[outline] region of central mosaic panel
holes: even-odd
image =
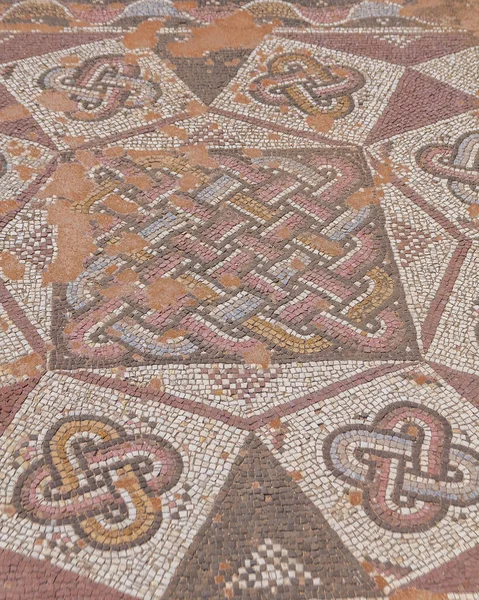
[[[95,250],[85,262],[83,272],[70,284],[55,284],[55,303],[53,367],[60,368],[176,362],[280,362],[343,358],[372,359],[414,356],[414,338],[393,259],[384,231],[382,214],[377,204],[371,174],[360,149],[328,147],[311,151],[210,151],[201,157],[183,152],[102,153],[88,173],[94,191],[74,209],[88,215]]]

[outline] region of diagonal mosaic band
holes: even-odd
[[[479,591],[479,8],[466,0],[221,0],[8,0],[0,5],[0,600],[365,600],[474,600]]]

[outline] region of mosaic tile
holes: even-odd
[[[374,206],[354,207],[354,193],[370,187],[371,179],[362,155],[352,150],[327,148],[310,153],[264,153],[258,158],[239,153],[209,152],[203,166],[195,166],[188,154],[161,154],[156,157],[134,150],[119,158],[91,157],[99,162],[86,173],[92,193],[72,209],[85,214],[93,231],[91,256],[82,271],[69,285],[54,285],[54,363],[57,368],[72,368],[92,363],[129,365],[140,362],[241,360],[260,349],[277,361],[340,356],[396,359],[403,350],[413,358],[415,342],[408,315],[401,310],[401,289],[388,246],[384,242],[381,216]],[[106,291],[99,300],[93,290],[99,286]]]
[[[193,101],[199,102],[191,91],[153,54],[144,51],[137,58],[134,52],[128,56],[128,50],[122,43],[114,41],[102,41],[19,61],[4,70],[3,77],[5,84],[32,113],[42,127],[46,129],[60,148],[69,148],[68,141],[79,139],[83,143],[120,134],[135,127],[140,128],[147,122],[164,120],[187,114],[188,104]]]
[[[10,293],[23,313],[44,341],[51,341],[52,310],[51,312],[52,296],[51,285],[46,284],[43,275],[54,259],[56,250],[54,228],[48,221],[48,211],[38,206],[27,204],[3,229],[0,233],[0,242],[3,252],[4,259],[2,264],[3,278],[6,293]]]
[[[393,137],[389,140],[372,145],[369,150],[376,159],[382,161],[386,160],[390,166],[393,185],[413,200],[417,204],[425,208],[441,226],[448,228],[457,237],[466,236],[473,239],[477,238],[477,220],[473,178],[475,173],[474,162],[475,151],[474,134],[477,128],[477,112],[470,110],[451,118],[439,121]]]
[[[0,317],[1,331],[0,335],[1,345],[0,355],[1,361],[0,381],[2,385],[10,385],[28,378],[29,375],[37,375],[43,364],[42,359],[29,342],[29,337],[28,333],[23,333],[20,326],[15,321],[15,308],[14,303],[8,301],[3,303],[0,309]]]
[[[93,383],[82,383],[60,375],[46,375],[25,402],[2,437],[2,532],[0,546],[43,560],[101,582],[106,572],[110,574],[108,584],[120,592],[149,597],[160,597],[175,567],[207,515],[230,470],[245,434],[217,423],[148,401],[138,405],[128,395],[99,388]],[[126,563],[119,572],[112,573],[110,552]],[[14,513],[18,516],[12,520],[7,517]]]
[[[352,28],[346,24],[343,28],[333,27],[329,30],[319,29],[315,30],[311,28],[304,32],[295,27],[281,28],[281,36],[291,39],[333,50],[337,50],[405,66],[417,65],[417,70],[434,77],[438,74],[433,68],[429,71],[425,68],[429,63],[434,64],[434,59],[439,60],[443,57],[450,55],[449,60],[458,52],[474,52],[475,39],[469,32],[445,31],[438,32],[422,27],[413,27],[397,30],[382,23],[380,27]],[[391,17],[398,8],[397,4],[361,3],[351,10],[349,17],[358,19],[376,11],[384,11],[383,18]]]
[[[419,71],[450,85],[458,89],[477,96],[479,89],[479,78],[474,66],[478,59],[478,48],[469,48],[461,51],[450,54],[423,62],[414,68]]]
[[[457,259],[456,255],[460,250],[460,242],[454,237],[422,208],[416,204],[399,189],[388,183],[383,189],[383,198],[381,204],[385,212],[388,233],[405,291],[408,306],[416,328],[420,333],[419,344],[428,339],[433,331],[429,324],[434,311],[439,289],[447,275],[449,266],[454,264]]]
[[[198,414],[206,414],[221,421],[249,430],[273,421],[282,415],[294,412],[301,407],[308,406],[322,399],[334,396],[341,391],[363,382],[367,382],[384,373],[397,370],[403,365],[403,361],[325,361],[320,363],[290,363],[265,366],[258,364],[247,365],[222,363],[149,365],[136,367],[118,367],[87,370],[81,369],[71,372],[74,377],[84,380],[94,374],[98,385],[127,392],[140,398],[160,398],[164,402],[185,407]]]
[[[477,373],[479,340],[478,301],[476,292],[478,279],[478,246],[476,241],[469,247],[460,247],[454,262],[449,267],[447,277],[443,283],[443,287],[447,287],[449,294],[448,300],[444,302],[442,314],[438,311],[435,317],[437,328],[427,355],[431,360],[459,370],[473,374]]]
[[[202,529],[189,551],[185,567],[171,584],[166,597],[173,599],[192,599],[204,595],[209,598],[240,598],[245,596],[253,598],[297,598],[324,597],[340,594],[347,597],[353,594],[364,597],[378,596],[379,589],[344,546],[321,514],[302,493],[298,492],[292,479],[260,442],[253,437],[238,460],[213,511],[212,516]],[[230,530],[231,516],[239,513],[241,517],[236,524],[233,536]],[[284,511],[284,505],[294,506],[294,512]],[[203,577],[196,577],[200,571]],[[333,570],[336,576],[330,577]]]
[[[478,62],[479,6],[463,0],[5,0],[0,3],[0,600],[367,600],[474,600],[479,597],[479,179],[479,91]]]
[[[44,175],[48,172],[48,167],[54,156],[50,150],[39,144],[14,137],[0,134],[1,153],[0,158],[0,204],[2,215],[8,214],[14,211],[16,207],[20,207],[32,193],[44,179]]]
[[[318,45],[275,37],[263,41],[222,94],[217,97],[212,106],[252,122],[256,120],[290,129],[304,130],[314,134],[358,144],[364,141],[368,133],[385,107],[404,70],[401,66],[322,47]]]
[[[384,590],[388,593],[476,545],[479,495],[476,486],[479,441],[477,409],[466,403],[428,367],[411,367],[349,390],[330,401],[321,402],[282,420],[286,433],[279,449],[273,444],[271,427],[263,428],[261,436],[287,471],[295,473],[298,484],[319,509],[346,545],[367,570],[381,578]]]

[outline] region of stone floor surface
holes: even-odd
[[[0,600],[307,600],[314,599],[479,600],[479,1],[471,0],[0,0]]]

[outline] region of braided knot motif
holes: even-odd
[[[340,118],[351,112],[354,107],[353,93],[365,85],[364,77],[360,72],[348,66],[322,64],[312,57],[298,53],[290,53],[276,57],[270,61],[268,73],[253,80],[250,89],[252,96],[258,101],[269,105],[282,106],[292,105],[308,115],[328,114],[334,118]]]
[[[56,285],[55,307],[60,323],[55,335],[57,367],[81,360],[90,364],[118,364],[130,360],[154,363],[181,359],[211,363],[219,358],[240,360],[261,342],[277,360],[289,360],[298,356],[319,357],[364,353],[391,357],[416,345],[401,306],[401,289],[385,238],[377,205],[353,206],[347,202],[361,187],[370,198],[370,174],[361,152],[319,148],[313,152],[265,152],[261,157],[248,157],[239,152],[216,152],[212,155],[219,166],[212,168],[195,165],[178,153],[159,157],[97,157],[102,163],[88,172],[95,189],[74,208],[99,218],[91,223],[98,251],[84,261],[84,271],[69,285]],[[124,213],[110,203],[113,194],[142,209]],[[146,191],[135,186],[132,175],[143,177],[146,173],[151,184]],[[199,183],[186,193],[180,186],[185,175]],[[133,238],[137,248],[132,252],[123,241]]]
[[[43,444],[43,457],[33,462],[17,481],[14,493],[14,502],[19,515],[35,522],[71,525],[78,536],[91,546],[104,550],[120,550],[144,543],[156,533],[162,521],[161,496],[178,482],[183,466],[179,453],[164,439],[151,435],[128,435],[121,426],[103,417],[82,415],[62,418],[46,434]]]
[[[447,179],[449,189],[455,197],[468,204],[479,204],[479,130],[463,134],[452,146],[444,145],[430,144],[419,150],[416,156],[417,162],[422,169],[436,177]]]
[[[70,100],[76,104],[76,109],[66,112],[69,118],[82,121],[97,121],[110,118],[123,108],[130,109],[148,107],[153,105],[162,95],[162,91],[158,83],[146,79],[143,75],[140,66],[126,63],[123,55],[102,55],[85,61],[76,67],[55,67],[42,74],[39,80],[39,84],[42,88],[59,92],[65,92]]]
[[[426,530],[446,516],[449,506],[471,506],[479,501],[479,454],[464,446],[451,443],[452,431],[449,422],[436,412],[424,406],[404,402],[387,406],[376,417],[371,425],[348,425],[333,432],[326,438],[323,447],[323,455],[329,469],[337,476],[350,484],[363,490],[362,503],[367,514],[383,528],[402,533]]]

